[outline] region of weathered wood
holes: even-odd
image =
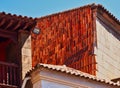
[[[2,28],[6,30],[13,31],[25,30],[30,31],[36,24],[36,23],[35,19],[30,18],[26,17],[19,16],[15,15],[7,14],[3,12],[1,13],[0,14],[0,28]],[[31,26],[29,29],[27,27],[28,25]]]
[[[17,86],[18,85],[17,82],[19,79],[17,79],[17,75],[16,74],[18,71],[17,72],[18,66],[12,63],[0,62],[0,73],[1,71],[0,76],[1,80],[0,78],[0,84],[4,84],[4,85],[8,86],[11,85],[11,87],[9,88],[12,88],[12,86]],[[1,73],[2,73],[2,74],[1,75]],[[1,86],[2,85],[0,85],[0,86]]]
[[[0,88],[18,88],[18,86],[8,85],[7,85],[0,83]]]
[[[0,65],[5,65],[13,67],[17,67],[15,68],[19,67],[17,65],[13,63],[9,63],[0,61]]]
[[[17,33],[15,32],[4,30],[0,28],[0,37],[10,38],[12,40],[16,43],[17,41]]]

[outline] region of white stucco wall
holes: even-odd
[[[44,80],[41,81],[42,85],[42,88],[70,88],[72,87],[68,86],[56,83]]]
[[[110,85],[103,83],[91,80],[92,79],[76,76],[67,74],[63,72],[58,72],[50,70],[44,70],[46,69],[42,70],[43,69],[39,70],[37,71],[39,72],[33,72],[32,75],[31,79],[33,84],[33,88],[118,88],[120,87]]]
[[[120,77],[120,40],[119,40],[120,38],[120,35],[116,34],[114,37],[113,33],[114,35],[115,33],[112,29],[108,27],[99,20],[97,18],[96,24],[97,40],[97,47],[95,47],[95,51],[97,64],[97,77],[109,79],[113,79],[119,77]],[[115,36],[116,36],[119,37],[119,39],[116,38]]]

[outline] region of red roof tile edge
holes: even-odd
[[[110,17],[111,18],[116,22],[119,24],[120,24],[120,20],[119,20],[110,12],[103,6],[100,4],[98,4],[97,7],[101,9],[109,15]]]
[[[36,19],[38,20],[44,18],[45,18],[56,15],[68,12],[72,11],[83,8],[88,7],[92,7],[93,9],[96,8],[97,10],[97,8],[101,9],[109,15],[113,20],[119,24],[120,24],[120,20],[119,20],[111,13],[105,8],[103,8],[105,7],[100,4],[97,4],[93,3],[91,4],[85,5],[80,7],[67,10],[61,12],[55,13],[48,15],[37,18]]]
[[[12,14],[10,13],[0,12],[0,15],[4,15],[12,17],[16,17],[15,18],[17,17],[19,19],[24,19],[24,20],[26,19],[29,20],[27,19],[32,20],[36,20],[36,18],[29,17],[20,15]]]
[[[119,20],[111,13],[105,8],[103,8],[105,7],[100,4],[97,4],[93,3],[91,4],[86,5],[76,8],[75,8],[68,10],[56,13],[51,14],[46,16],[41,17],[37,18],[39,17],[35,18],[30,17],[19,15],[17,16],[16,14],[12,14],[10,13],[6,14],[5,12],[0,12],[0,14],[9,15],[7,16],[12,16],[25,19],[38,20],[42,18],[47,18],[45,17],[53,16],[58,14],[65,13],[70,11],[74,11],[74,10],[86,7],[91,6],[89,7],[99,8],[106,12],[111,18],[119,24],[120,24],[120,20]]]

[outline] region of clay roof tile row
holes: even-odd
[[[16,14],[12,14],[10,13],[6,14],[5,12],[0,12],[0,19],[2,14],[2,16],[8,16],[13,18],[16,19],[16,18],[20,20],[28,21],[32,20],[31,21],[41,20],[39,19],[45,18],[56,15],[68,12],[73,11],[79,9],[85,8],[86,7],[90,7],[94,9],[96,8],[99,9],[103,10],[103,12],[106,12],[113,20],[119,24],[120,24],[120,21],[111,13],[105,8],[102,6],[103,5],[92,3],[94,4],[90,4],[86,5],[76,8],[73,9],[60,12],[49,15],[38,18],[34,18],[20,15],[18,17]]]
[[[20,15],[12,14],[10,13],[0,12],[0,16],[3,17],[10,17],[14,19],[16,19],[16,18],[20,20],[24,19],[25,21],[25,19],[30,20],[36,20],[36,18],[29,17]]]
[[[107,13],[110,17],[111,18],[116,22],[119,24],[120,24],[120,21],[111,13],[105,8],[103,8],[105,7],[100,4],[98,4],[92,3],[94,4],[90,4],[82,6],[81,7],[75,8],[68,10],[56,13],[45,16],[38,18],[35,19],[40,20],[44,18],[50,17],[56,15],[62,14],[76,10],[81,9],[87,7],[91,7],[93,9],[98,9],[99,12],[99,9],[103,10],[103,12]]]
[[[36,65],[33,69],[27,72],[26,76],[30,75],[31,73],[32,75],[32,71],[33,72],[37,69],[42,69],[43,68],[56,71],[61,72],[72,75],[87,78],[85,79],[90,79],[95,81],[108,84],[116,86],[120,86],[120,84],[118,83],[113,82],[109,80],[98,78],[95,76],[91,75],[87,73],[85,73],[81,71],[68,67],[64,65],[57,65],[45,64],[39,63],[41,64]]]
[[[110,12],[103,6],[101,4],[97,4],[99,5],[96,5],[99,11],[99,9],[103,10],[103,12],[106,12],[110,17],[111,18],[119,24],[120,24],[120,20],[118,19]]]
[[[36,23],[36,18],[29,17],[25,16],[20,16],[22,15],[16,16],[18,15],[14,14],[13,15],[9,13],[8,14],[4,12],[0,12],[0,29],[11,30],[11,31],[16,30],[21,30],[19,29],[28,30],[28,31],[35,27]]]

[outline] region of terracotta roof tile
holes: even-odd
[[[37,69],[42,68],[50,69],[55,71],[62,72],[68,74],[77,76],[82,77],[93,80],[95,81],[104,83],[116,86],[120,86],[120,84],[118,83],[113,82],[109,80],[98,78],[95,76],[91,75],[87,73],[85,73],[81,71],[68,67],[64,65],[58,65],[44,64],[41,63],[39,64],[27,73],[28,76],[30,74]]]
[[[25,16],[20,16],[22,15],[17,16],[16,14],[7,13],[3,12],[0,12],[0,29],[13,30],[11,31],[16,30],[22,29],[25,30],[29,30],[33,29],[36,24],[36,18],[29,17]]]
[[[94,3],[86,5],[76,8],[75,8],[68,10],[56,13],[55,13],[45,16],[38,18],[35,19],[40,20],[38,19],[42,20],[40,19],[44,18],[56,15],[61,14],[62,14],[72,11],[79,9],[85,8],[86,7],[90,7],[94,9],[99,9],[103,10],[103,12],[107,13],[113,20],[119,24],[120,24],[119,18],[118,20],[111,12],[110,12],[103,6],[101,4],[97,4]]]
[[[14,20],[17,16],[17,19],[22,20],[20,19],[24,19],[26,22],[26,18],[28,20],[36,20],[36,18],[29,17],[20,15],[12,14],[10,13],[0,12],[0,16],[5,17],[11,17],[11,20],[13,18]]]
[[[97,4],[99,5],[96,5],[98,9],[101,9],[109,15],[113,20],[119,24],[120,24],[120,20],[118,19],[110,12],[103,6],[101,4]]]

